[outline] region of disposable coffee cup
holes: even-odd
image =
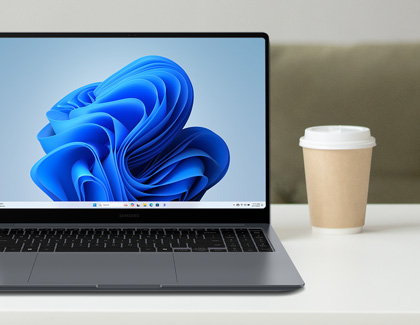
[[[361,232],[365,222],[372,154],[372,150],[376,143],[375,138],[371,136],[369,128],[357,126],[336,126],[319,126],[307,128],[304,135],[300,140],[299,144],[303,149],[307,193],[311,223],[313,232],[327,234],[351,234]]]

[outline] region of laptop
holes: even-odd
[[[269,39],[265,33],[2,33],[0,37],[0,143],[2,155],[0,162],[0,291],[287,291],[301,288],[304,283],[270,224],[268,128],[269,76]]]

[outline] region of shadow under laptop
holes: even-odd
[[[109,291],[97,292],[27,292],[15,292],[17,291],[9,292],[5,291],[0,293],[0,296],[34,296],[32,297],[41,296],[55,296],[59,297],[80,296],[129,296],[158,296],[162,295],[171,296],[192,296],[199,297],[216,296],[241,297],[245,294],[255,296],[290,296],[302,293],[306,289],[303,287],[298,289],[290,291],[269,292],[251,291],[226,292],[222,291],[208,292],[197,292],[193,291],[187,292],[156,291],[140,292],[113,292]]]

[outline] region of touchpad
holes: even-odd
[[[132,253],[39,253],[36,260],[33,270],[30,276],[29,283],[38,284],[55,284],[59,285],[88,284],[139,284],[154,284],[177,283],[176,279],[175,268],[172,254],[164,253],[157,254],[149,253],[140,254]]]

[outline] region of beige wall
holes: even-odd
[[[0,0],[0,31],[131,31],[266,31],[274,42],[324,42],[345,43],[375,41],[383,42],[390,41],[420,41],[420,0],[309,0],[193,0],[60,0]]]

